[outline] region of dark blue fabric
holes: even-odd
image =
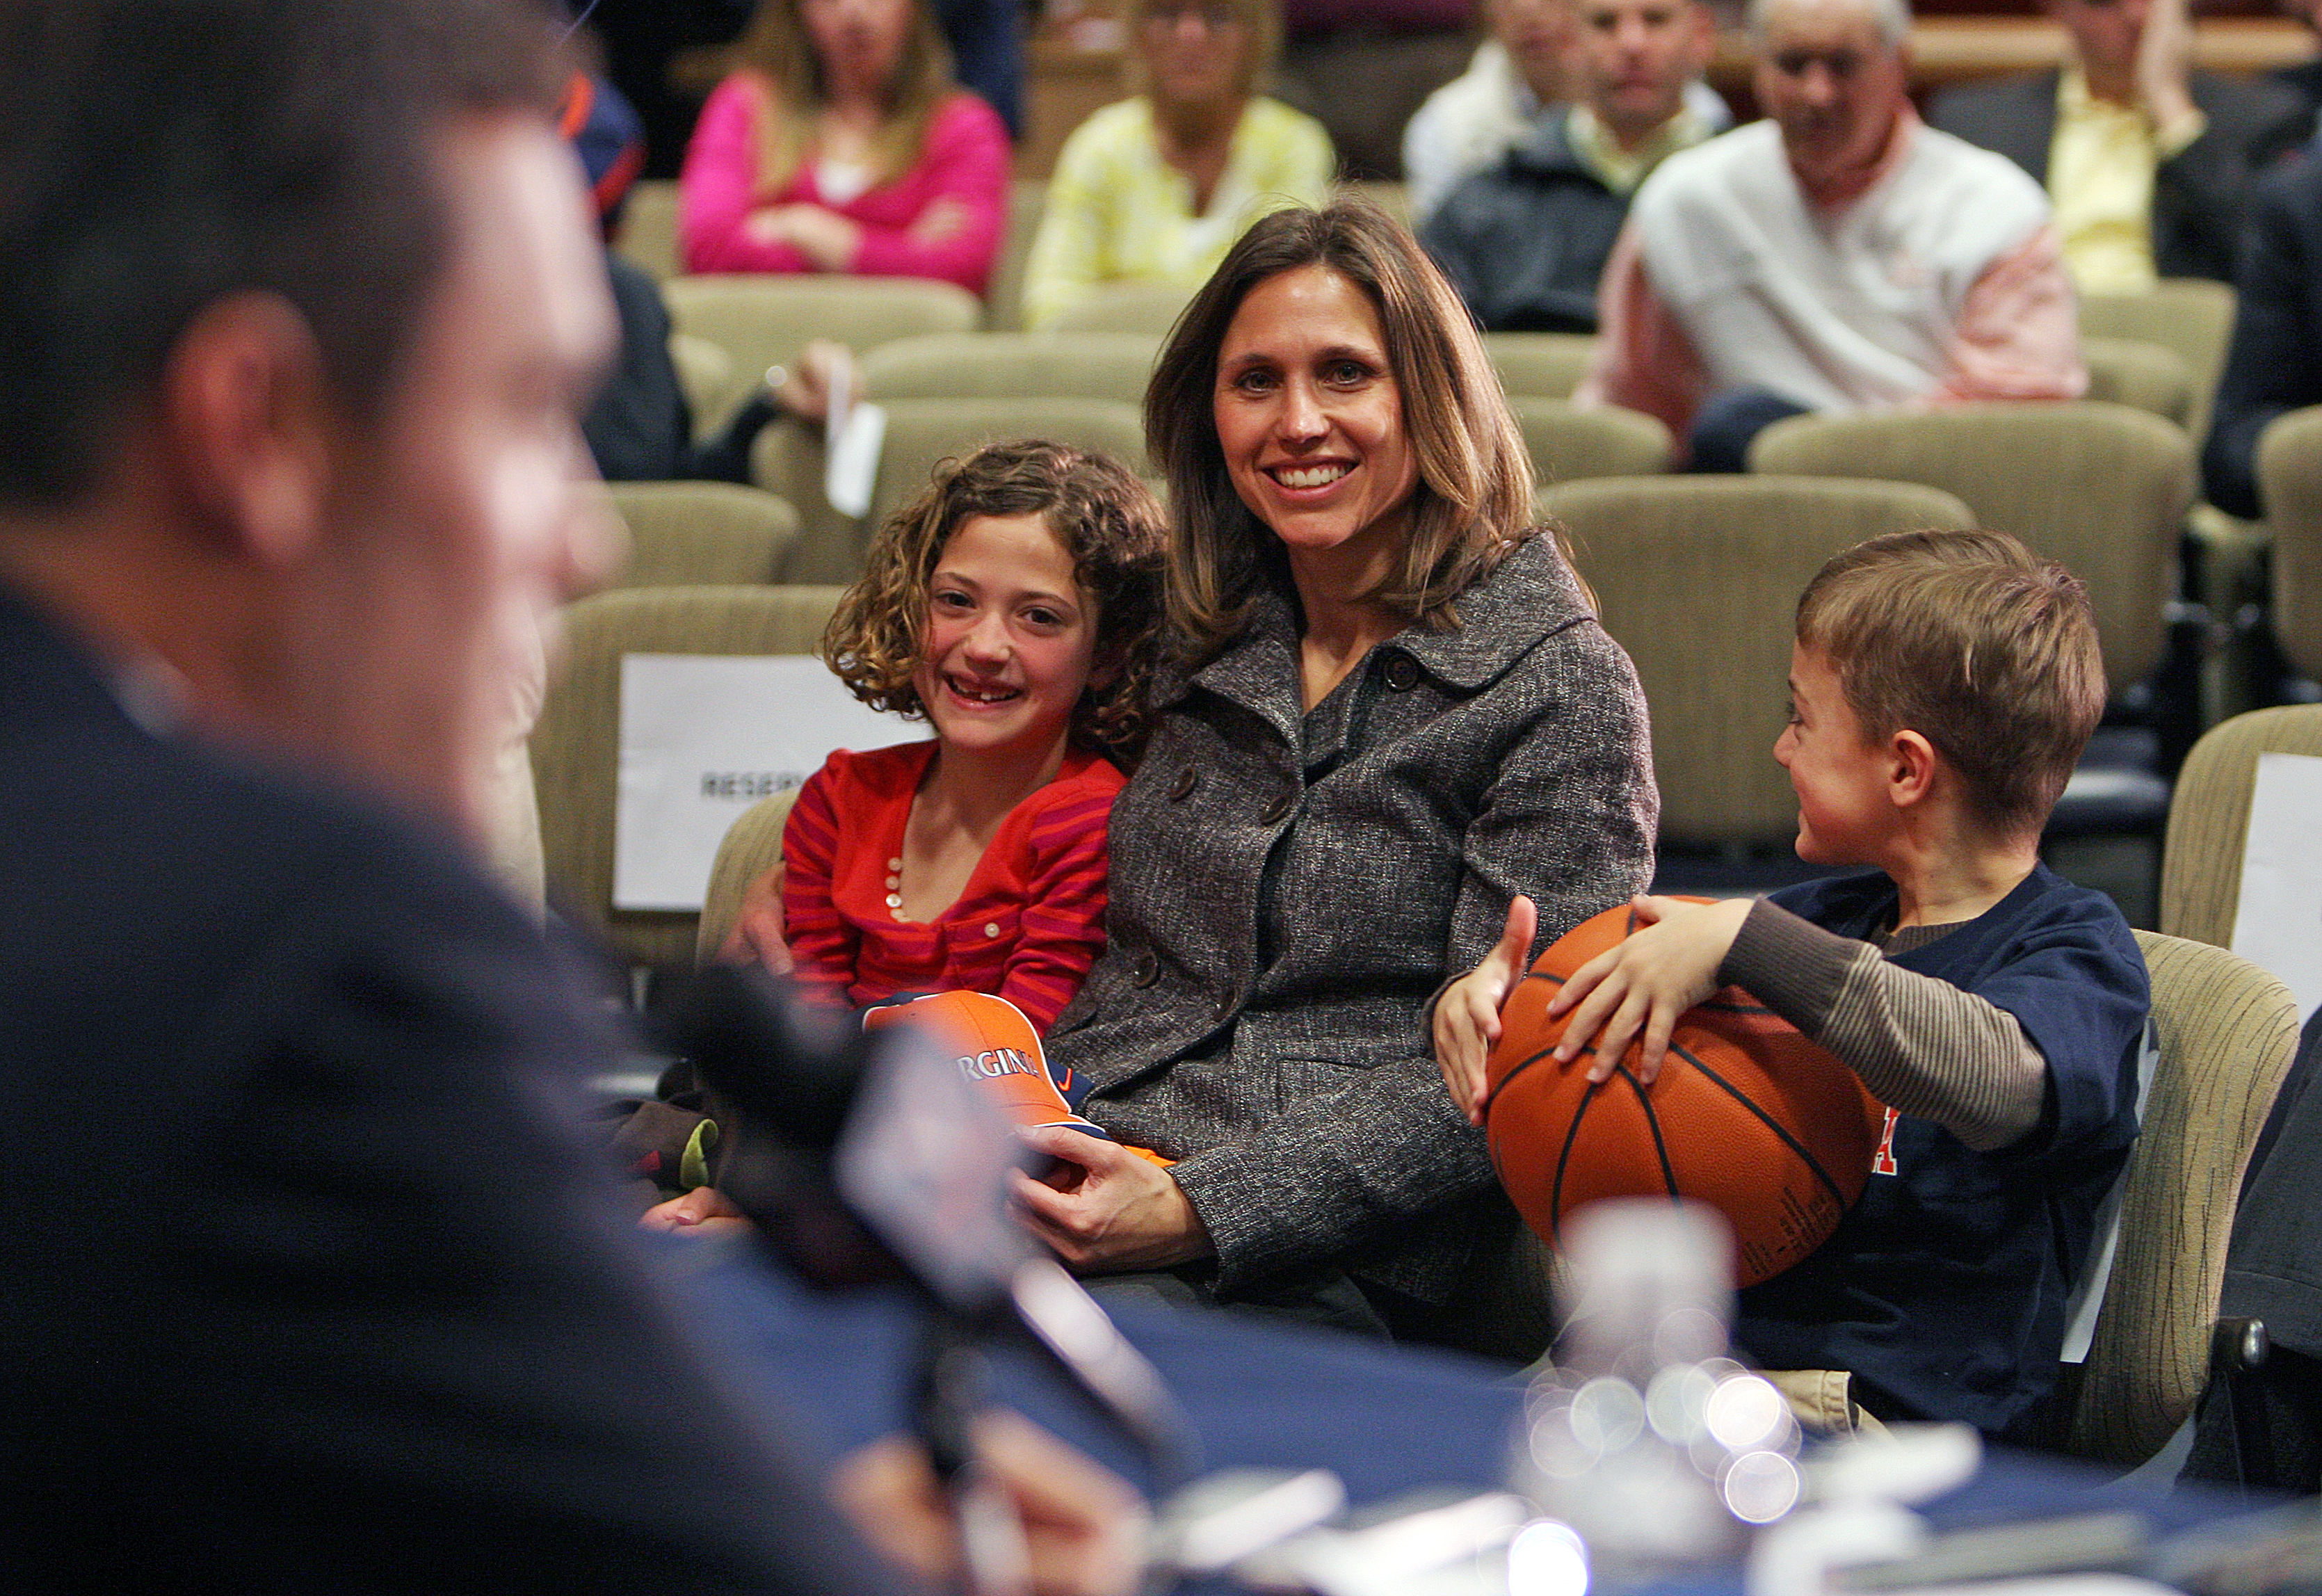
[[[1202,1446],[1202,1468],[1325,1466],[1339,1473],[1356,1506],[1382,1503],[1433,1487],[1499,1488],[1522,1408],[1521,1386],[1504,1366],[1212,1311],[1114,1309],[1122,1332],[1155,1363],[1188,1413]],[[912,1307],[897,1293],[815,1294],[722,1243],[671,1244],[704,1330],[781,1405],[784,1427],[832,1457],[903,1424],[907,1361],[918,1333]],[[2107,1473],[2064,1460],[1995,1452],[1971,1483],[1923,1509],[1939,1531],[2117,1509],[2140,1513],[2157,1534],[2202,1524],[2238,1509],[2238,1500],[2200,1490],[2174,1492],[2110,1485]],[[992,1395],[1032,1417],[1146,1489],[1154,1482],[1143,1458],[1028,1358],[1001,1357]],[[1654,1596],[1741,1596],[1742,1571],[1735,1565],[1685,1585],[1657,1587]]]
[[[1022,88],[1024,71],[1023,11],[1016,0],[936,0],[935,14],[952,51],[956,81],[984,98],[999,113],[1012,139],[1022,137]]]
[[[1111,1313],[1128,1338],[1157,1365],[1193,1422],[1204,1468],[1328,1465],[1340,1474],[1355,1504],[1385,1500],[1424,1484],[1499,1488],[1523,1398],[1509,1366],[1435,1351],[1388,1347],[1376,1340],[1253,1319],[1236,1313],[1115,1306]],[[677,1242],[703,1327],[743,1367],[755,1369],[793,1423],[792,1436],[828,1459],[907,1426],[906,1381],[918,1330],[912,1308],[899,1293],[818,1294],[732,1249]],[[1146,1458],[1068,1393],[1058,1380],[1029,1355],[1012,1352],[996,1358],[994,1399],[1047,1425],[1140,1486],[1156,1485]]]
[[[2230,514],[2249,518],[2263,515],[2255,470],[2258,442],[2269,424],[2293,410],[2322,402],[2322,160],[2311,153],[2260,180],[2253,193],[2236,279],[2238,299],[2235,326],[2217,395],[2203,460],[2205,490],[2211,503]]]
[[[1867,1402],[1884,1417],[1961,1419],[1997,1436],[2021,1431],[2054,1384],[2067,1298],[2089,1245],[2095,1208],[2121,1170],[2135,1135],[2135,1060],[2149,1005],[2149,977],[2130,930],[2108,898],[2069,884],[2041,865],[1999,904],[1948,935],[1897,956],[1897,965],[1950,981],[2011,1013],[2048,1062],[2049,1092],[2041,1124],[2016,1145],[1995,1153],[1976,1153],[1932,1121],[1905,1116],[1892,1126],[1893,1175],[1876,1173],[1833,1238],[1798,1266],[1742,1293],[1735,1339],[1765,1367],[1848,1369],[1868,1386]],[[1771,894],[1772,901],[1840,935],[1869,938],[1892,920],[1897,894],[1888,877],[1874,872],[1808,882]]]
[[[1689,433],[1687,470],[1695,473],[1740,473],[1747,470],[1749,448],[1760,432],[1779,421],[1807,412],[1807,407],[1767,389],[1753,387],[1729,390],[1709,399],[1697,410]]]
[[[1498,163],[1463,180],[1443,200],[1422,229],[1422,241],[1458,291],[1470,312],[1487,331],[1595,332],[1598,325],[1596,294],[1604,266],[1628,211],[1629,195],[1614,192],[1572,151],[1567,132],[1569,110],[1559,108]]]

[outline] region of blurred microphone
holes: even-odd
[[[800,1275],[827,1289],[900,1280],[917,1290],[947,1322],[947,1336],[1028,1342],[1104,1415],[1145,1448],[1165,1482],[1188,1477],[1197,1464],[1194,1440],[1183,1413],[1154,1369],[1068,1272],[1036,1246],[1008,1214],[1009,1174],[1028,1161],[1012,1123],[959,1068],[954,1053],[920,1026],[900,1023],[866,1031],[853,1020],[792,1002],[784,983],[757,965],[715,964],[691,977],[672,1005],[670,1042],[723,1106],[718,1189],[745,1211]]]

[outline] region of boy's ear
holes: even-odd
[[[1906,807],[1924,801],[1933,787],[1938,756],[1930,741],[1921,734],[1907,729],[1894,733],[1889,744],[1888,797],[1897,807]]]

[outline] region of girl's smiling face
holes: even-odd
[[[913,683],[943,745],[972,752],[1013,752],[1039,762],[1059,752],[1092,673],[1098,630],[1098,602],[1080,584],[1070,555],[1039,513],[1004,516],[970,516],[951,534],[928,580],[924,641]]]

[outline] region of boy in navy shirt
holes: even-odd
[[[1789,721],[1774,749],[1800,798],[1796,853],[1810,862],[1875,867],[1749,899],[1699,905],[1650,896],[1634,901],[1646,927],[1577,972],[1550,1008],[1574,1016],[1556,1056],[1568,1062],[1595,1035],[1595,1081],[1641,1038],[1640,1081],[1653,1080],[1678,1017],[1726,983],[1743,986],[1846,1062],[1890,1109],[1868,1190],[1827,1243],[1788,1272],[1742,1292],[1734,1334],[1739,1346],[1769,1370],[1803,1372],[1786,1389],[1814,1391],[1833,1427],[1844,1427],[1857,1406],[1881,1418],[1963,1419],[1993,1436],[2025,1436],[2055,1383],[2068,1295],[2089,1248],[2096,1213],[2135,1138],[2136,1060],[2150,999],[2147,972],[2129,929],[2108,898],[2062,881],[2038,862],[2040,831],[2102,710],[2104,681],[2093,617],[2079,580],[2003,534],[1922,532],[1877,538],[1832,559],[1798,601]],[[1455,1099],[1479,1117],[1484,1062],[1535,931],[1531,906],[1519,898],[1495,953],[1447,990],[1434,1018],[1438,1058]]]

